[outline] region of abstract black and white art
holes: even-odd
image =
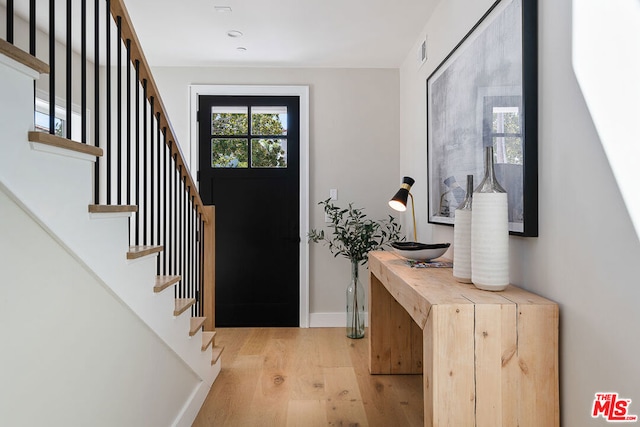
[[[464,199],[466,176],[472,174],[477,186],[484,174],[483,147],[494,146],[496,177],[508,194],[510,233],[525,236],[537,236],[537,71],[536,0],[498,0],[427,79],[427,131],[429,192],[428,196],[429,222],[453,225],[455,210]]]

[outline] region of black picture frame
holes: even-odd
[[[427,79],[427,121],[428,223],[453,225],[455,208],[464,200],[467,174],[474,175],[474,186],[478,185],[484,175],[483,148],[490,144],[494,146],[496,175],[499,183],[507,190],[509,202],[509,234],[530,237],[538,236],[538,155],[537,151],[538,103],[537,0],[497,0],[440,64]]]

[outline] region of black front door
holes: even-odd
[[[299,326],[299,252],[300,238],[299,215],[299,97],[199,96],[199,152],[200,192],[204,203],[216,205],[216,326]]]

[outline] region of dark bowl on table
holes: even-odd
[[[450,246],[450,243],[446,243],[428,244],[416,242],[392,242],[391,245],[394,248],[395,252],[407,259],[418,261],[428,261],[442,256]]]

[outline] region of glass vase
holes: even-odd
[[[453,277],[458,281],[464,283],[471,283],[471,233],[473,186],[473,175],[467,175],[467,180],[466,193],[464,201],[455,211],[454,224],[453,271]]]
[[[347,337],[354,339],[363,338],[365,333],[364,312],[364,289],[359,279],[359,262],[351,259],[351,279],[346,291],[346,297],[347,301],[346,308],[347,315],[346,332]]]
[[[476,287],[483,290],[498,291],[505,289],[509,283],[509,252],[508,207],[507,194],[497,181],[495,176],[493,154],[493,147],[485,147],[485,175],[479,186],[474,190],[471,231],[471,280]]]

